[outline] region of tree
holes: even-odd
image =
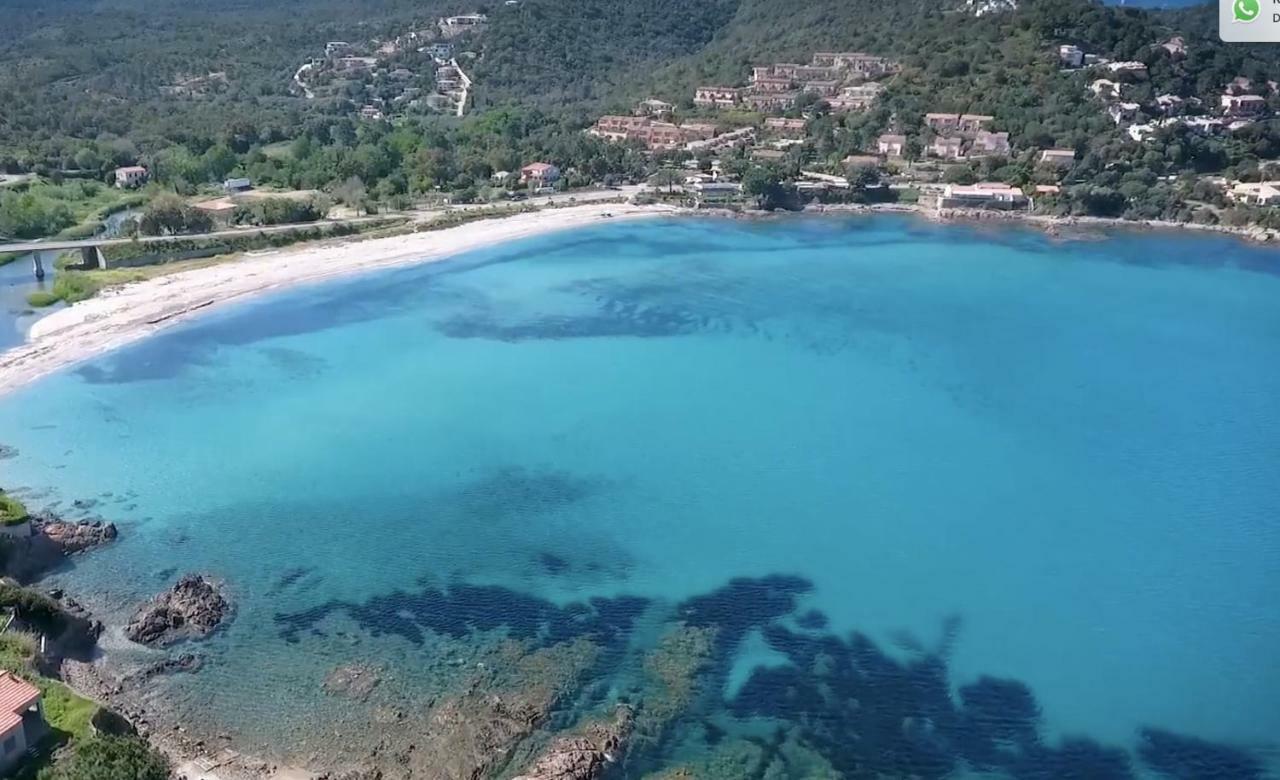
[[[165,758],[140,739],[133,737],[96,736],[77,744],[69,759],[59,760],[52,768],[41,773],[40,780],[171,780],[170,768]]]
[[[358,214],[367,197],[367,190],[363,181],[357,176],[351,176],[333,190],[333,196],[339,201],[355,209]]]
[[[184,234],[208,232],[212,229],[212,219],[206,212],[188,205],[179,196],[172,194],[165,194],[156,198],[148,205],[138,223],[139,231],[146,235]]]
[[[681,181],[681,176],[677,170],[670,168],[661,168],[650,177],[649,182],[652,186],[659,187],[665,186],[669,195],[673,190],[674,186]]]
[[[745,193],[754,197],[759,208],[766,210],[772,210],[786,207],[791,202],[794,191],[783,184],[781,176],[775,169],[756,166],[748,170],[743,179],[743,189]]]

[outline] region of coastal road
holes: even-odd
[[[20,253],[51,250],[64,250],[138,243],[163,243],[177,241],[218,239],[300,231],[317,227],[345,224],[352,225],[403,218],[402,213],[336,220],[326,220],[315,222],[252,228],[230,229],[198,234],[192,234],[109,239],[97,238],[68,240],[46,239],[24,242],[13,242],[0,244],[0,253]]]
[[[342,224],[353,225],[408,218],[415,222],[428,222],[442,215],[454,212],[479,210],[517,203],[509,200],[497,203],[465,204],[402,213],[394,212],[372,216],[296,224],[251,228],[229,229],[199,234],[106,239],[100,238],[59,240],[54,238],[22,242],[0,243],[0,253],[22,253],[39,251],[66,250],[129,244],[134,242],[162,244],[175,241],[227,239],[255,235],[292,232],[321,226]],[[641,190],[639,186],[626,186],[615,189],[601,189],[533,197],[519,202],[537,206],[549,204],[566,205],[571,203],[586,204],[619,198],[629,198]]]

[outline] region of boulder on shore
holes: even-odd
[[[147,645],[167,645],[185,639],[199,639],[211,633],[230,612],[230,605],[217,585],[198,574],[190,574],[183,577],[169,590],[158,595],[140,608],[125,628],[126,636],[132,641]]]

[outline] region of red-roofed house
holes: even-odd
[[[42,710],[40,691],[34,686],[6,671],[0,673],[0,773],[5,772],[18,764],[28,749],[41,739],[48,730]]]
[[[521,183],[531,183],[536,187],[542,187],[549,186],[559,179],[560,171],[555,165],[536,161],[521,168]]]

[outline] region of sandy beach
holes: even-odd
[[[296,246],[109,289],[95,297],[56,312],[34,323],[26,343],[0,355],[0,395],[54,372],[138,340],[199,313],[247,297],[300,284],[393,267],[436,261],[477,249],[513,240],[594,224],[604,219],[634,219],[674,213],[674,208],[612,203],[565,207],[475,221],[459,226],[382,238],[363,239],[355,238]]]

